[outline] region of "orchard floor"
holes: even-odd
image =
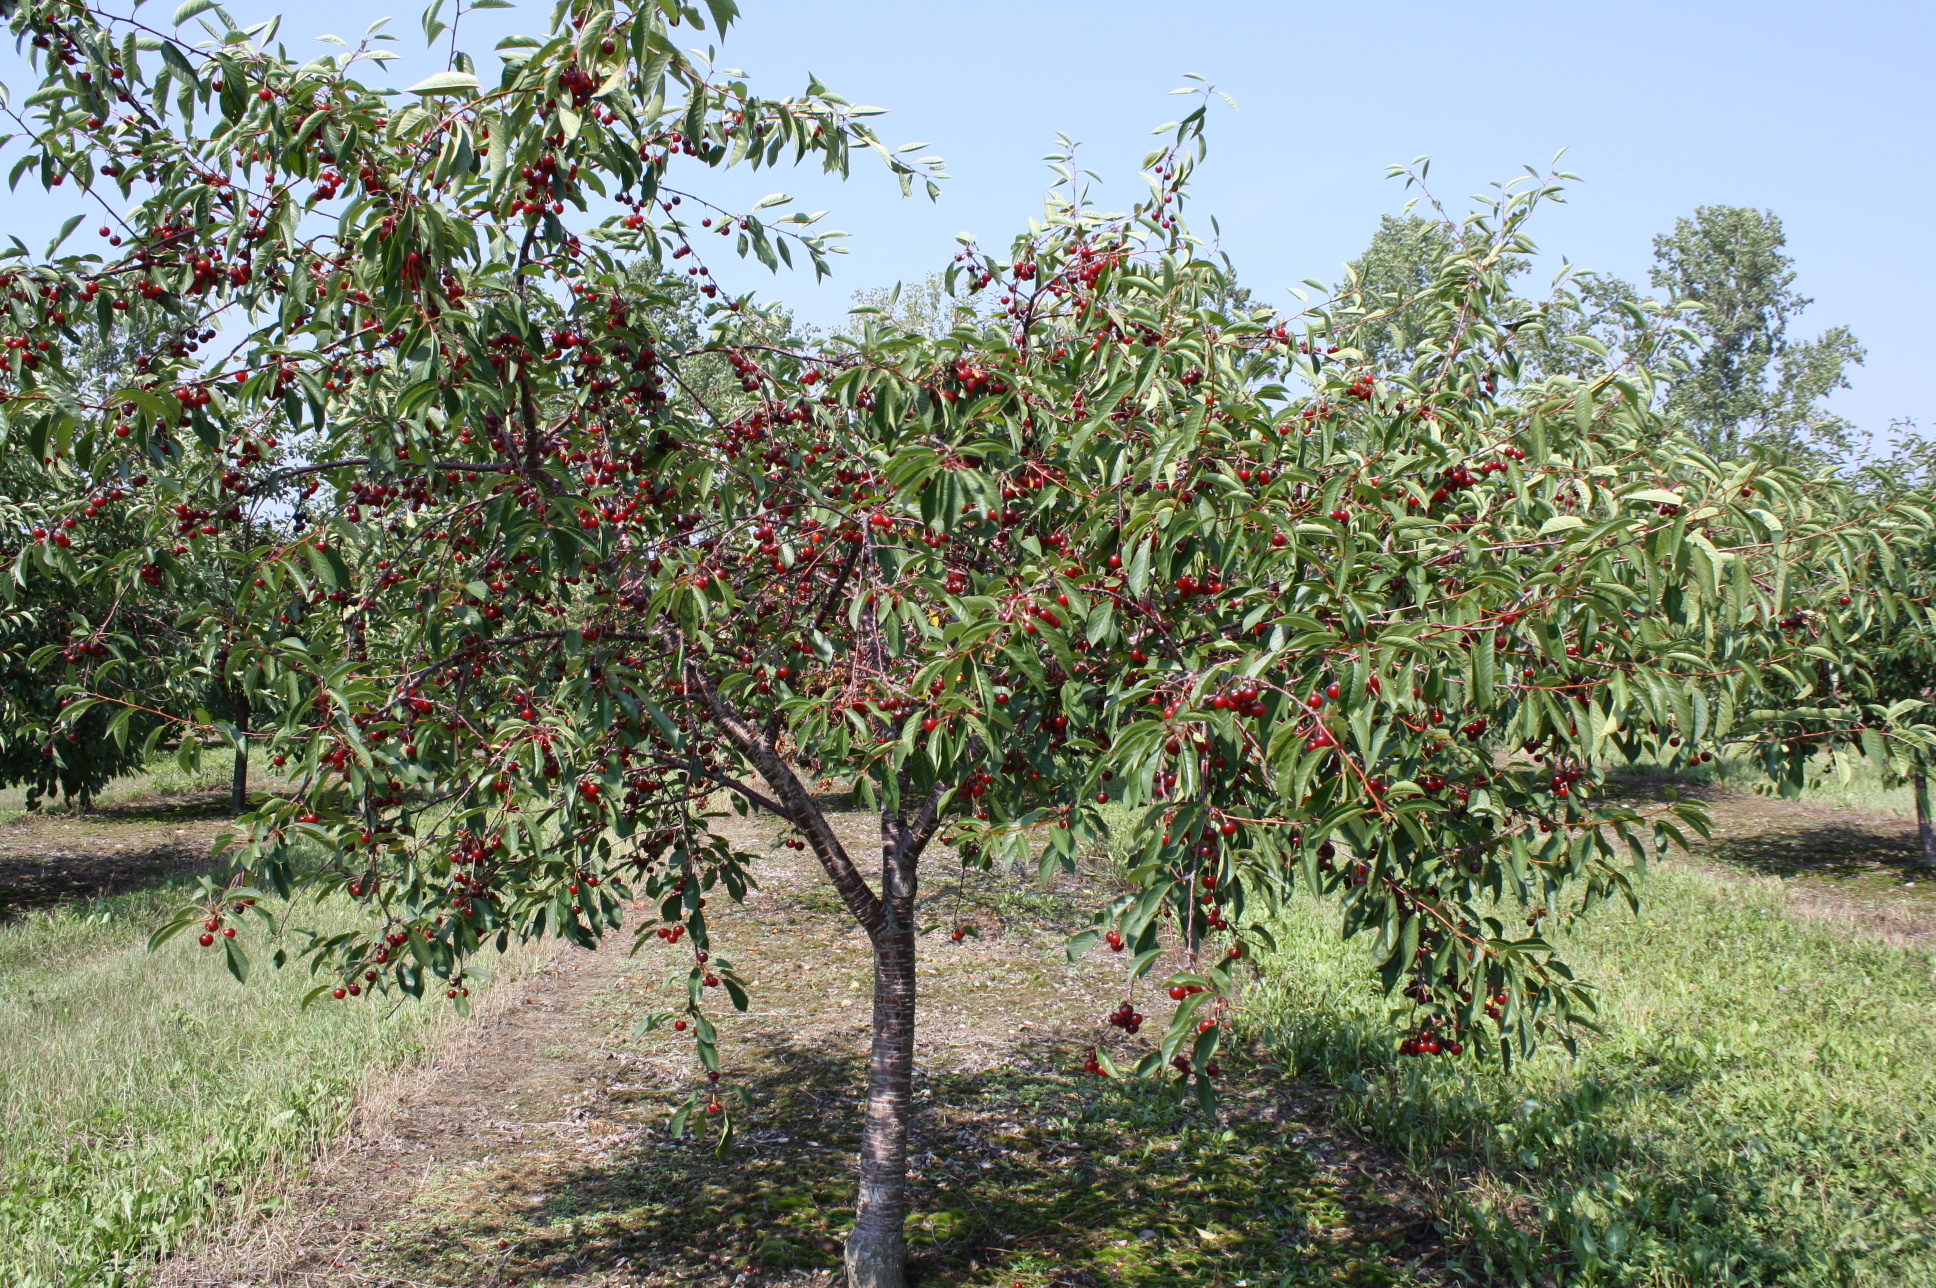
[[[93,810],[76,812],[19,813],[12,822],[0,827],[0,919],[75,900],[114,894],[195,873],[207,864],[210,847],[228,820],[229,797],[225,792],[146,797]]]
[[[558,955],[548,969],[501,989],[487,1015],[429,1069],[375,1104],[280,1217],[259,1229],[233,1231],[163,1271],[167,1288],[255,1285],[511,1285],[832,1284],[851,1201],[869,1001],[864,940],[846,932],[820,870],[798,852],[772,850],[744,907],[718,901],[717,947],[753,985],[751,1013],[721,1017],[722,1086],[746,1087],[756,1101],[730,1157],[666,1136],[667,1113],[701,1086],[687,1034],[634,1032],[641,1018],[673,1002],[690,958],[656,941],[634,958],[623,943]],[[1126,960],[1101,952],[1070,966],[1060,947],[1092,892],[1067,879],[1046,890],[987,882],[957,901],[951,880],[931,873],[925,921],[977,925],[980,934],[955,943],[943,932],[922,939],[914,1216],[908,1226],[921,1285],[1438,1285],[1432,1227],[1388,1160],[1327,1130],[1316,1093],[1274,1082],[1267,1070],[1230,1062],[1231,1096],[1215,1124],[1152,1093],[1127,1093],[1078,1072],[1103,1016],[1125,996]],[[851,814],[839,822],[854,853],[867,852],[871,819]],[[1150,1028],[1131,1048],[1161,1029],[1169,1001],[1137,996]]]
[[[1799,915],[1833,922],[1907,946],[1936,946],[1936,870],[1920,867],[1921,849],[1914,821],[1885,814],[1835,808],[1809,800],[1788,800],[1736,789],[1680,786],[1678,792],[1706,802],[1714,832],[1711,844],[1697,845],[1690,861],[1736,876],[1780,881],[1790,908]],[[1620,783],[1624,793],[1641,800],[1661,798],[1664,784],[1638,777]]]
[[[161,1288],[328,1285],[572,1288],[675,1285],[833,1285],[851,1198],[868,1003],[866,954],[809,858],[761,845],[760,888],[742,908],[715,899],[719,949],[752,984],[752,1013],[721,1017],[722,1085],[747,1088],[756,1103],[729,1158],[665,1134],[668,1113],[702,1086],[686,1035],[636,1032],[642,1018],[675,1003],[689,958],[657,941],[628,957],[629,937],[595,954],[563,949],[539,972],[498,988],[476,1021],[421,1071],[372,1091],[342,1143],[294,1188],[281,1215],[218,1236],[162,1269]],[[1218,1122],[1075,1072],[1099,1031],[1101,1018],[1125,995],[1123,960],[1099,951],[1071,967],[1060,944],[1101,891],[1072,879],[1048,888],[986,879],[956,896],[952,871],[930,863],[925,922],[975,925],[981,933],[956,944],[939,932],[922,939],[914,1246],[918,1284],[955,1286],[1443,1285],[1436,1231],[1402,1167],[1330,1125],[1323,1091],[1284,1081],[1242,1056],[1228,1061],[1228,1092]],[[1936,881],[1914,871],[1914,825],[1732,791],[1712,796],[1717,837],[1692,860],[1781,885],[1795,911],[1912,945],[1936,944]],[[840,823],[855,854],[871,849],[871,818],[848,814]],[[1142,990],[1136,1002],[1159,1034],[1168,1002]]]

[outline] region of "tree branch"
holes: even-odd
[[[246,496],[256,496],[275,484],[302,475],[328,471],[334,469],[367,466],[372,463],[371,458],[346,458],[302,466],[284,468],[276,471],[241,493]],[[516,472],[517,467],[506,464],[438,461],[418,468],[433,471],[496,473]]]
[[[794,815],[782,804],[733,778],[702,767],[696,771],[700,776],[738,793],[747,800],[790,823],[795,823]],[[660,764],[692,771],[690,766],[661,758]]]
[[[806,787],[769,742],[729,708],[697,664],[688,661],[685,672],[689,684],[697,689],[711,716],[734,749],[760,772],[787,808],[792,822],[804,835],[851,914],[875,942],[888,927],[882,900],[868,887]]]
[[[862,543],[855,543],[850,548],[827,591],[825,600],[809,628],[809,634],[820,632],[834,608],[841,592],[856,566],[862,550]],[[766,742],[771,745],[779,732],[781,716],[778,705],[768,721],[763,735]]]

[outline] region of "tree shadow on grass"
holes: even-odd
[[[1612,781],[1609,789],[1618,795],[1657,802],[1669,799],[1669,793],[1716,806],[1717,839],[1701,848],[1705,858],[1739,869],[1782,878],[1806,877],[1841,880],[1881,877],[1897,881],[1907,877],[1931,875],[1921,865],[1920,843],[1912,824],[1903,821],[1824,818],[1827,810],[1798,808],[1794,802],[1765,797],[1718,785],[1686,782],[1655,775],[1621,775]]]
[[[0,924],[34,911],[184,882],[214,866],[206,846],[167,843],[135,850],[104,851],[55,849],[40,852],[0,855]]]
[[[1317,1152],[1318,1136],[1284,1114],[1278,1090],[1245,1073],[1231,1079],[1234,1094],[1215,1119],[1152,1088],[1118,1086],[1065,1072],[1082,1060],[1075,1046],[1040,1043],[1012,1049],[988,1068],[950,1071],[934,1052],[917,1084],[912,1215],[907,1225],[915,1284],[1091,1288],[1213,1284],[1397,1286],[1440,1282],[1424,1265],[1438,1262],[1437,1237],[1416,1208],[1341,1184]],[[666,1092],[613,1090],[606,1106],[637,1127],[604,1161],[534,1177],[503,1172],[451,1191],[409,1230],[392,1231],[390,1251],[415,1266],[469,1267],[459,1282],[537,1286],[613,1279],[641,1283],[825,1283],[837,1277],[840,1245],[851,1221],[862,1065],[847,1051],[783,1041],[757,1050],[758,1068],[728,1075],[754,1094],[758,1106],[729,1157],[716,1158],[710,1144],[665,1137]],[[491,1264],[489,1280],[476,1277],[480,1246]]]
[[[1881,869],[1900,876],[1928,875],[1928,870],[1920,868],[1921,848],[1913,831],[1896,835],[1878,828],[1827,824],[1727,839],[1716,844],[1709,853],[1719,861],[1765,875],[1786,877],[1805,876],[1852,878],[1867,875]]]
[[[162,824],[210,821],[229,817],[231,812],[231,795],[226,789],[177,795],[154,796],[92,807],[84,812],[83,817],[109,823]]]
[[[225,792],[145,799],[45,817],[47,826],[33,816],[0,847],[0,922],[29,912],[87,899],[111,896],[187,880],[211,867],[206,823],[228,816],[228,798]],[[153,829],[199,825],[193,835],[158,833]]]

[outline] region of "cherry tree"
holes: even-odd
[[[1131,1004],[1099,1018],[1089,1071],[1164,1080],[1210,1104],[1245,959],[1293,888],[1334,896],[1405,1014],[1407,1057],[1514,1057],[1591,1022],[1593,994],[1553,952],[1544,927],[1634,891],[1622,845],[1663,844],[1701,817],[1685,802],[1644,814],[1597,794],[1602,752],[1701,736],[1721,620],[1767,595],[1727,572],[1778,557],[1757,514],[1800,495],[1792,470],[1717,465],[1674,435],[1642,352],[1574,377],[1529,378],[1517,351],[1543,323],[1510,299],[1507,279],[1556,180],[1503,189],[1446,250],[1410,367],[1380,370],[1353,339],[1376,313],[1350,296],[1292,319],[1251,310],[1182,221],[1207,99],[1143,163],[1148,195],[1124,213],[1096,210],[1067,158],[1043,218],[999,253],[964,244],[946,277],[964,307],[944,336],[858,313],[852,335],[805,346],[772,313],[720,289],[706,263],[720,252],[823,270],[829,244],[812,217],[719,207],[679,177],[717,167],[878,158],[905,186],[934,184],[936,165],[884,149],[860,110],[821,87],[774,100],[680,52],[680,36],[733,18],[728,0],[565,0],[542,36],[504,40],[495,77],[463,55],[401,96],[383,92],[369,46],[305,62],[197,0],[166,30],[130,9],[0,0],[42,70],[12,172],[92,201],[110,249],[0,268],[9,327],[4,450],[46,474],[53,503],[21,540],[17,577],[58,568],[116,586],[123,606],[172,588],[186,559],[225,560],[235,593],[201,605],[207,654],[248,698],[249,729],[177,712],[182,738],[252,739],[291,786],[246,817],[232,879],[157,935],[191,932],[245,976],[253,946],[316,972],[318,1005],[398,991],[465,1002],[481,947],[547,934],[589,946],[650,905],[635,931],[691,954],[679,1025],[711,1079],[671,1125],[728,1139],[745,1102],[720,1080],[716,1016],[748,999],[707,903],[746,894],[750,858],[711,826],[719,802],[773,819],[818,862],[872,948],[874,1008],[850,1283],[901,1284],[922,859],[937,841],[981,865],[1071,866],[1109,832],[1132,853],[1127,886],[1069,951],[1115,952],[1178,1002],[1152,1041]],[[162,335],[128,386],[80,400],[51,385],[85,313]],[[340,895],[368,911],[366,929],[306,939],[273,911],[295,891]],[[879,856],[850,853],[830,822],[827,781],[879,816]],[[124,706],[86,649],[73,653],[66,719]],[[107,507],[144,525],[135,549],[92,544],[87,516]],[[680,322],[675,277],[710,308],[700,332]],[[126,650],[113,608],[76,639]],[[1764,632],[1761,661],[1804,646]]]

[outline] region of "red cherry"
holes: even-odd
[[[205,947],[211,945],[214,941],[214,936],[212,933],[204,932],[199,937],[200,944]]]

